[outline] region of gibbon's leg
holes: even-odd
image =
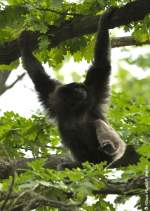
[[[107,124],[102,120],[99,119],[95,121],[96,131],[97,136],[100,146],[101,149],[107,154],[113,157],[113,163],[116,160],[120,159],[123,155],[126,149],[126,145],[117,133],[111,126]]]

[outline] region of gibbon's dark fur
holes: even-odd
[[[30,32],[23,32],[21,35],[19,40],[20,50],[24,67],[27,71],[35,86],[35,88],[39,95],[40,100],[48,111],[49,115],[56,119],[62,140],[62,142],[71,152],[76,162],[81,164],[82,162],[87,161],[94,163],[98,163],[102,161],[106,161],[111,164],[114,160],[118,160],[124,154],[126,146],[119,136],[107,123],[103,107],[107,102],[109,87],[109,78],[111,70],[110,57],[110,50],[108,26],[112,12],[111,10],[105,12],[99,20],[97,36],[94,53],[94,59],[92,64],[88,71],[84,83],[72,83],[64,85],[56,80],[53,79],[46,74],[41,64],[34,56],[30,48]]]

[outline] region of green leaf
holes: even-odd
[[[19,60],[17,60],[13,62],[8,65],[0,65],[0,70],[3,70],[1,71],[6,70],[10,70],[17,69],[17,68],[19,65]]]
[[[26,14],[27,10],[26,8],[19,6],[7,6],[6,5],[5,10],[0,11],[0,29],[4,28],[5,27],[12,27],[10,28],[17,27],[19,23],[19,26],[23,21],[23,15]]]
[[[57,9],[61,7],[63,2],[63,0],[51,0],[51,3],[52,7]]]

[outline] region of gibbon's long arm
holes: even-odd
[[[48,101],[50,92],[53,92],[56,87],[58,83],[58,82],[50,78],[46,73],[42,65],[41,64],[35,57],[32,53],[31,49],[30,48],[30,32],[24,31],[20,36],[19,42],[20,50],[22,58],[23,65],[24,67],[27,71],[34,84],[37,91],[39,95],[40,99],[45,107],[49,107]]]
[[[111,71],[110,56],[110,49],[109,32],[108,28],[109,22],[109,20],[114,9],[111,9],[112,11],[109,10],[105,12],[100,19],[98,25],[98,29],[94,53],[94,60],[92,65],[88,71],[87,74],[84,84],[88,87],[93,90],[93,93],[96,98],[96,103],[105,103],[108,96],[109,86],[109,76]]]

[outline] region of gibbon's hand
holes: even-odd
[[[115,12],[117,9],[117,7],[111,7],[107,9],[101,16],[99,21],[99,25],[102,27],[103,26],[109,26],[110,20],[112,16]]]
[[[33,43],[33,34],[32,36],[33,32],[29,31],[23,31],[20,35],[19,40],[18,38],[18,42],[21,52],[22,50],[25,54],[25,51],[27,53],[32,52],[31,47],[31,43]]]

